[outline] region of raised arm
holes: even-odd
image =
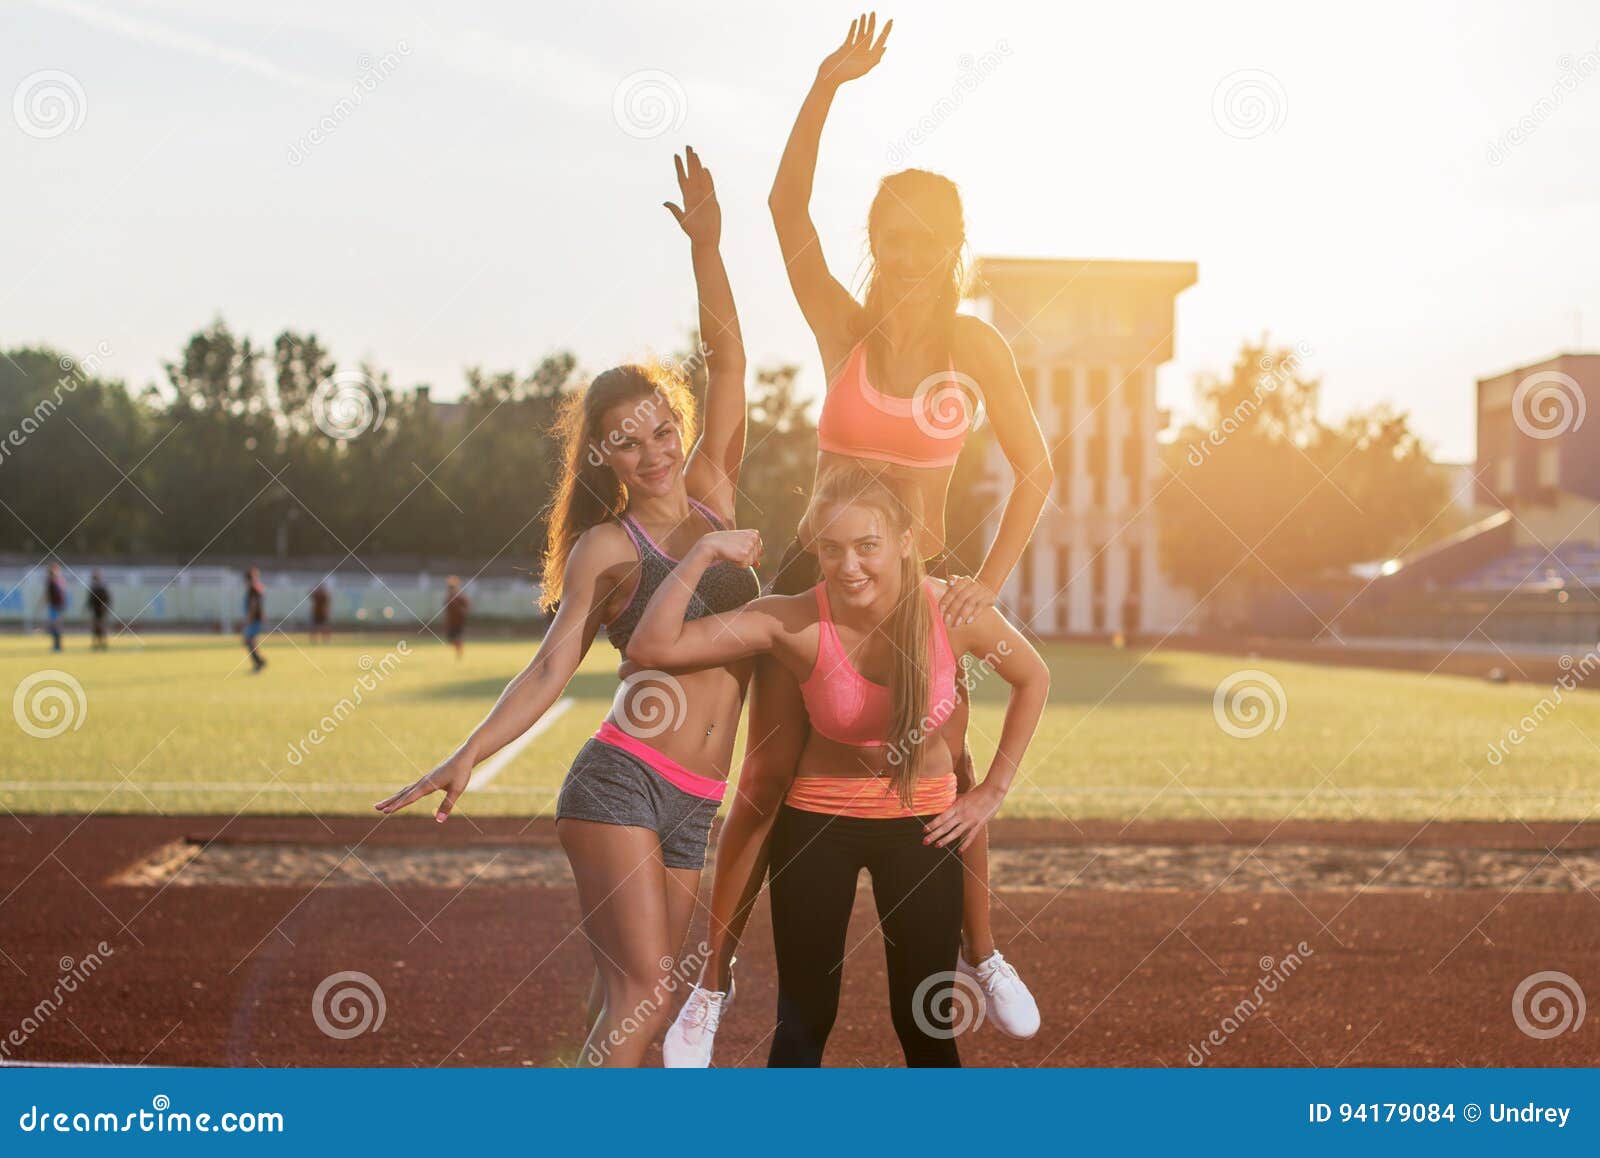
[[[853,330],[859,305],[828,270],[809,208],[821,135],[834,95],[841,85],[870,71],[882,57],[893,20],[876,37],[876,14],[853,21],[844,42],[823,63],[802,105],[783,153],[768,201],[787,273],[801,310],[821,346],[835,345],[842,336]]]
[[[940,602],[947,625],[971,622],[992,606],[1028,544],[1054,484],[1054,471],[1044,437],[1008,343],[991,325],[976,318],[964,317],[965,341],[999,445],[1013,472],[1012,486],[1005,503],[997,531],[977,576],[951,585]]]
[[[599,617],[609,592],[602,592],[603,576],[615,562],[592,530],[574,545],[566,567],[561,603],[551,626],[532,660],[506,687],[490,712],[453,754],[427,774],[374,806],[379,811],[389,815],[438,790],[446,794],[435,815],[443,823],[468,785],[476,766],[531,728],[560,696],[594,641],[599,625]]]
[[[746,358],[733,294],[720,249],[721,214],[712,177],[692,147],[674,159],[682,204],[664,203],[689,239],[697,289],[699,338],[707,372],[707,393],[703,431],[686,467],[686,485],[691,494],[731,518],[746,435]]]
[[[993,607],[983,611],[971,625],[963,625],[952,632],[952,644],[980,661],[974,679],[983,679],[989,670],[1010,685],[1010,695],[995,755],[984,778],[928,826],[926,840],[942,846],[959,840],[958,850],[964,850],[975,840],[979,830],[998,811],[1012,785],[1048,700],[1050,677],[1047,664],[1019,630]]]
[[[700,538],[666,579],[657,588],[629,640],[626,654],[630,663],[646,668],[687,669],[715,666],[767,652],[777,652],[780,659],[786,659],[788,630],[780,611],[794,601],[780,595],[760,598],[732,611],[685,621],[691,598],[704,572],[720,560],[740,566],[755,566],[762,551],[758,532],[747,530],[713,532]]]

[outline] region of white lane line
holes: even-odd
[[[503,748],[477,769],[469,783],[468,791],[484,787],[497,777],[524,749],[576,703],[576,698],[564,697],[552,705],[537,722],[518,738]]]

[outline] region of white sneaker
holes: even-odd
[[[958,955],[958,970],[974,978],[985,996],[988,1020],[1007,1036],[1022,1039],[1032,1038],[1040,1029],[1041,1019],[1035,999],[1014,968],[997,951],[974,967],[962,955]]]
[[[663,1039],[663,1063],[666,1068],[708,1068],[712,1058],[715,1037],[722,1014],[733,999],[735,984],[730,978],[730,989],[726,992],[713,991],[694,985],[689,996]]]

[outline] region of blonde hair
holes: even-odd
[[[958,186],[947,177],[927,170],[907,169],[883,177],[868,212],[868,236],[870,259],[863,296],[862,339],[867,342],[874,369],[885,352],[881,323],[889,308],[883,299],[876,256],[877,239],[885,215],[894,205],[905,205],[917,219],[929,227],[937,241],[953,253],[941,282],[933,317],[938,340],[949,350],[953,345],[958,308],[968,285],[964,211]]]
[[[881,515],[896,540],[911,539],[911,548],[901,556],[899,597],[887,623],[894,650],[894,660],[889,683],[891,707],[886,743],[905,755],[890,779],[903,803],[911,806],[921,768],[922,748],[931,695],[931,668],[932,612],[924,589],[925,569],[916,544],[921,511],[913,490],[902,494],[883,474],[855,462],[831,467],[821,475],[804,521],[814,531],[820,524],[820,512],[827,506],[868,507]]]

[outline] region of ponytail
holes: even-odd
[[[922,745],[928,741],[932,672],[931,668],[932,610],[925,588],[926,572],[916,544],[920,518],[913,491],[909,500],[882,474],[855,462],[828,469],[820,479],[804,523],[814,528],[820,521],[814,513],[829,505],[865,506],[880,513],[897,542],[909,532],[913,546],[900,560],[900,594],[886,624],[895,654],[889,684],[891,705],[888,732],[884,739],[896,770],[890,779],[900,800],[909,807],[912,803],[922,764]]]

